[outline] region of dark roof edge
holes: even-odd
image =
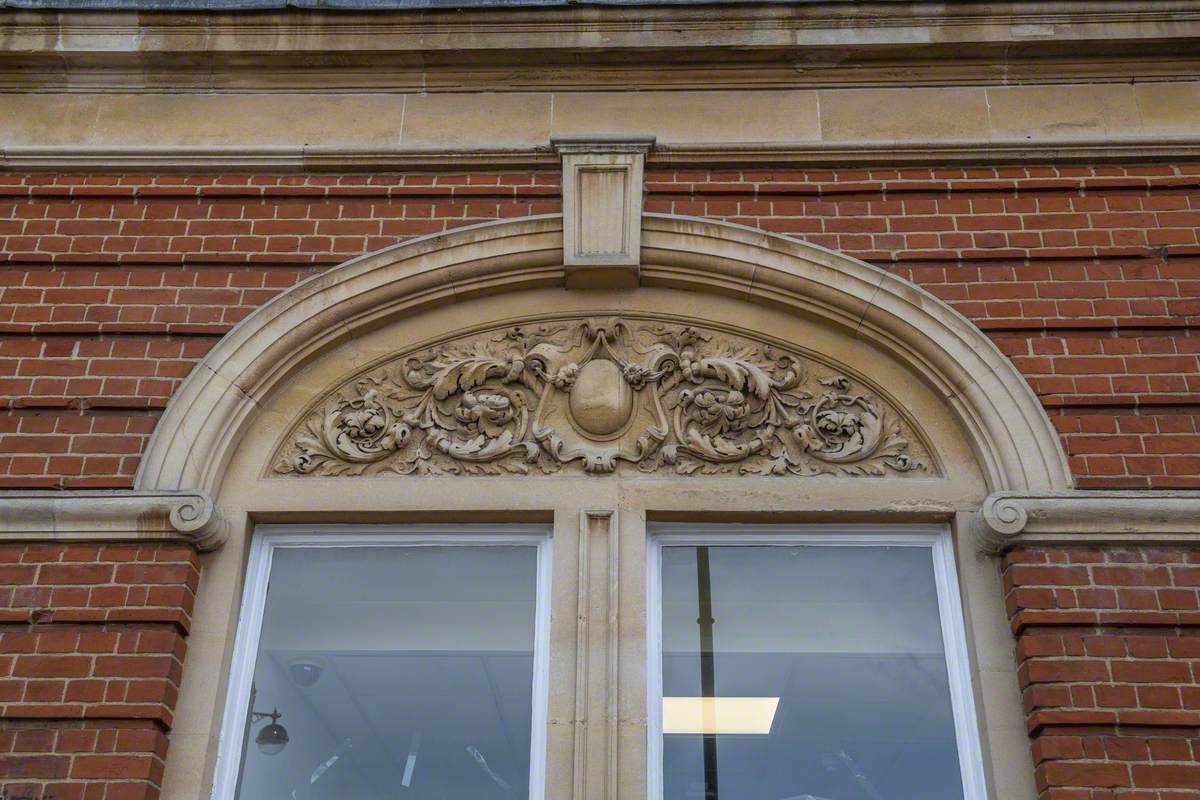
[[[296,9],[309,10],[384,11],[471,8],[604,6],[737,5],[791,5],[851,3],[857,0],[0,0],[0,7],[28,10],[57,11],[119,11],[126,10],[187,12],[191,11],[218,12]],[[871,0],[875,2],[903,3],[909,0]]]

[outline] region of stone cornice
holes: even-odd
[[[242,170],[286,172],[429,169],[557,168],[559,157],[551,146],[509,149],[389,147],[137,147],[69,147],[11,146],[0,148],[0,172],[45,171],[133,171],[196,172]],[[1133,137],[1123,140],[1067,139],[1043,142],[986,140],[947,142],[854,142],[657,144],[646,160],[649,166],[682,167],[761,165],[780,166],[1067,163],[1110,163],[1188,161],[1200,160],[1200,136],[1194,137]]]
[[[146,492],[85,490],[68,492],[46,491],[12,491],[0,493],[0,542],[43,541],[143,542],[150,541],[175,541],[187,543],[202,551],[216,549],[226,540],[227,528],[215,510],[211,498],[202,492],[180,491],[162,491]]]
[[[506,69],[500,79],[512,83],[511,68],[534,67],[527,80],[558,80],[560,70],[538,74],[538,67],[611,67],[619,74],[639,64],[666,65],[686,71],[701,63],[723,73],[733,67],[745,73],[734,79],[755,81],[754,71],[777,70],[774,81],[883,83],[944,82],[978,79],[995,82],[999,65],[1005,81],[1046,81],[1058,70],[1103,80],[1105,75],[1129,77],[1132,62],[1139,77],[1195,75],[1200,13],[1194,3],[1151,0],[1051,2],[817,3],[477,9],[326,13],[296,10],[228,13],[50,12],[18,11],[0,16],[0,68],[23,80],[12,88],[54,88],[53,75],[71,73],[70,89],[88,91],[120,85],[175,90],[198,81],[253,86],[275,69],[282,88],[294,90],[338,83],[349,74],[355,83],[420,78],[422,90],[438,84],[429,74],[458,67]]]
[[[1200,547],[1200,491],[1074,491],[1058,493],[1028,494],[1003,492],[989,495],[976,519],[976,533],[980,547],[986,553],[1000,553],[1014,546],[1033,545],[1182,545]]]
[[[61,57],[74,53],[137,50],[166,53],[229,52],[248,56],[275,51],[354,52],[369,39],[373,52],[490,50],[507,43],[505,37],[518,37],[525,46],[580,50],[639,49],[725,45],[737,47],[824,50],[942,44],[1002,45],[1020,42],[1029,51],[1040,42],[1060,53],[1073,42],[1117,41],[1165,43],[1193,38],[1200,28],[1200,9],[1185,0],[1060,0],[1056,2],[840,2],[641,6],[518,7],[330,13],[296,10],[146,14],[135,11],[14,11],[0,23],[14,38],[5,43],[10,52],[56,51]],[[941,36],[917,37],[914,27],[937,31]],[[588,41],[572,39],[572,33],[590,34]],[[135,43],[123,38],[136,33],[142,40]],[[56,43],[40,37],[68,36]]]

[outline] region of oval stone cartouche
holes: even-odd
[[[617,432],[628,422],[633,406],[633,390],[625,380],[618,365],[609,360],[598,359],[587,362],[580,370],[570,391],[569,404],[571,414],[575,422],[583,431],[600,436],[606,436]]]

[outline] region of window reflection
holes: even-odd
[[[402,547],[277,548],[274,552],[257,656],[237,796],[245,800],[381,800],[399,797],[423,800],[470,797],[482,800],[518,800],[529,795],[537,551],[533,546],[408,546]],[[268,724],[280,724],[287,733],[281,749],[277,737],[264,747],[257,741]],[[278,720],[252,720],[250,713],[268,714],[278,710]]]
[[[925,547],[847,546],[671,546],[662,547],[663,800],[961,800],[963,793],[931,552]]]

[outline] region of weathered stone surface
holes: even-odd
[[[553,473],[576,467],[590,474],[608,474],[627,464],[645,473],[671,469],[680,474],[837,475],[896,475],[928,471],[929,457],[905,417],[867,386],[823,364],[764,343],[656,318],[552,319],[488,332],[405,355],[346,382],[304,419],[277,454],[275,473],[301,475],[348,475],[388,471],[403,474]]]

